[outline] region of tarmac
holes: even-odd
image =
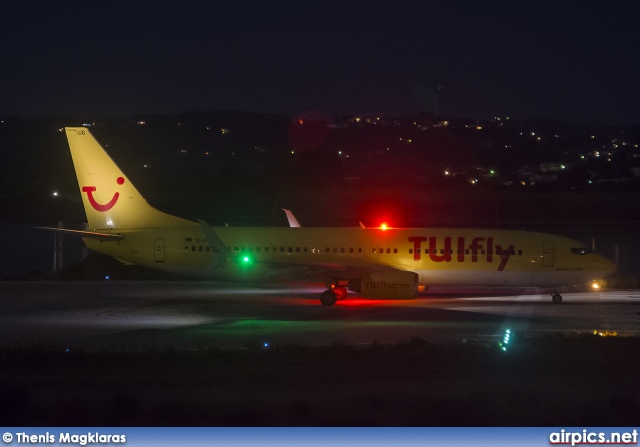
[[[166,349],[188,350],[209,349],[236,349],[284,345],[329,346],[333,344],[358,345],[401,343],[417,338],[429,341],[461,341],[500,337],[507,328],[523,337],[534,337],[546,334],[600,333],[622,335],[638,335],[640,331],[640,290],[625,290],[563,294],[563,304],[552,304],[549,295],[539,293],[496,296],[490,293],[431,293],[415,300],[368,300],[352,294],[332,307],[320,306],[318,298],[323,289],[319,287],[283,285],[251,286],[199,281],[105,281],[95,282],[0,282],[0,346],[41,346],[68,349],[98,350],[103,349],[128,351]]]

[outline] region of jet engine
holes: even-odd
[[[359,280],[349,281],[349,288],[359,293],[364,297],[368,298],[385,299],[412,299],[417,298],[418,290],[418,276],[415,272],[401,271],[384,271],[364,274]]]

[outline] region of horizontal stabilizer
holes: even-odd
[[[96,232],[76,230],[56,228],[50,227],[36,227],[37,229],[41,229],[45,230],[58,232],[77,236],[84,237],[106,240],[121,240],[124,238],[122,235],[102,233]]]

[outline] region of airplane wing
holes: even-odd
[[[347,280],[357,280],[368,274],[388,274],[395,275],[405,273],[411,273],[404,270],[381,264],[364,264],[343,262],[339,263],[315,262],[304,263],[299,261],[293,262],[270,262],[261,261],[256,262],[269,270],[268,277],[273,278],[290,279],[303,276],[310,277],[320,277]],[[207,222],[201,219],[197,219],[215,254],[214,267],[220,265],[231,256],[230,248],[225,245]]]

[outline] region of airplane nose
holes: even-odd
[[[604,275],[607,276],[613,274],[617,269],[617,267],[615,263],[609,259],[603,256],[599,255],[599,261],[598,259],[599,269],[601,269],[602,270]]]

